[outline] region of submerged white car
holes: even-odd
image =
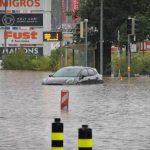
[[[98,73],[96,69],[91,67],[75,66],[71,66],[67,67],[64,67],[60,69],[53,74],[48,77],[43,79],[42,84],[43,85],[72,85],[89,84],[96,84],[103,83],[103,79],[101,74]]]

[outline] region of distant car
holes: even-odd
[[[98,73],[96,69],[91,67],[75,66],[71,66],[67,67],[64,67],[60,69],[53,74],[48,77],[43,79],[42,84],[43,85],[72,85],[89,84],[96,84],[103,83],[103,79],[101,74]]]

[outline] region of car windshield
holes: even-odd
[[[77,77],[79,74],[81,70],[81,68],[63,68],[59,70],[55,73],[54,73],[53,77]]]

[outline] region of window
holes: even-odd
[[[88,77],[88,73],[87,69],[83,69],[81,73],[81,75],[86,77],[87,75]]]
[[[59,70],[52,76],[57,77],[77,77],[78,75],[81,70],[80,68],[63,68]]]
[[[96,73],[93,69],[88,69],[89,76],[94,76]]]

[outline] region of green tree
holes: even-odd
[[[104,13],[104,17],[103,21],[104,27],[104,40],[115,41],[117,41],[117,31],[120,30],[121,30],[124,39],[125,37],[126,39],[126,21],[128,17],[129,16],[134,17],[136,16],[139,20],[141,22],[140,25],[140,34],[137,35],[140,36],[139,39],[143,39],[149,36],[149,32],[150,32],[149,28],[150,20],[149,18],[150,14],[150,1],[148,0],[104,0],[104,5],[103,9]],[[81,0],[80,15],[82,19],[86,18],[90,21],[88,23],[89,25],[90,26],[95,26],[99,28],[100,26],[100,0]]]

